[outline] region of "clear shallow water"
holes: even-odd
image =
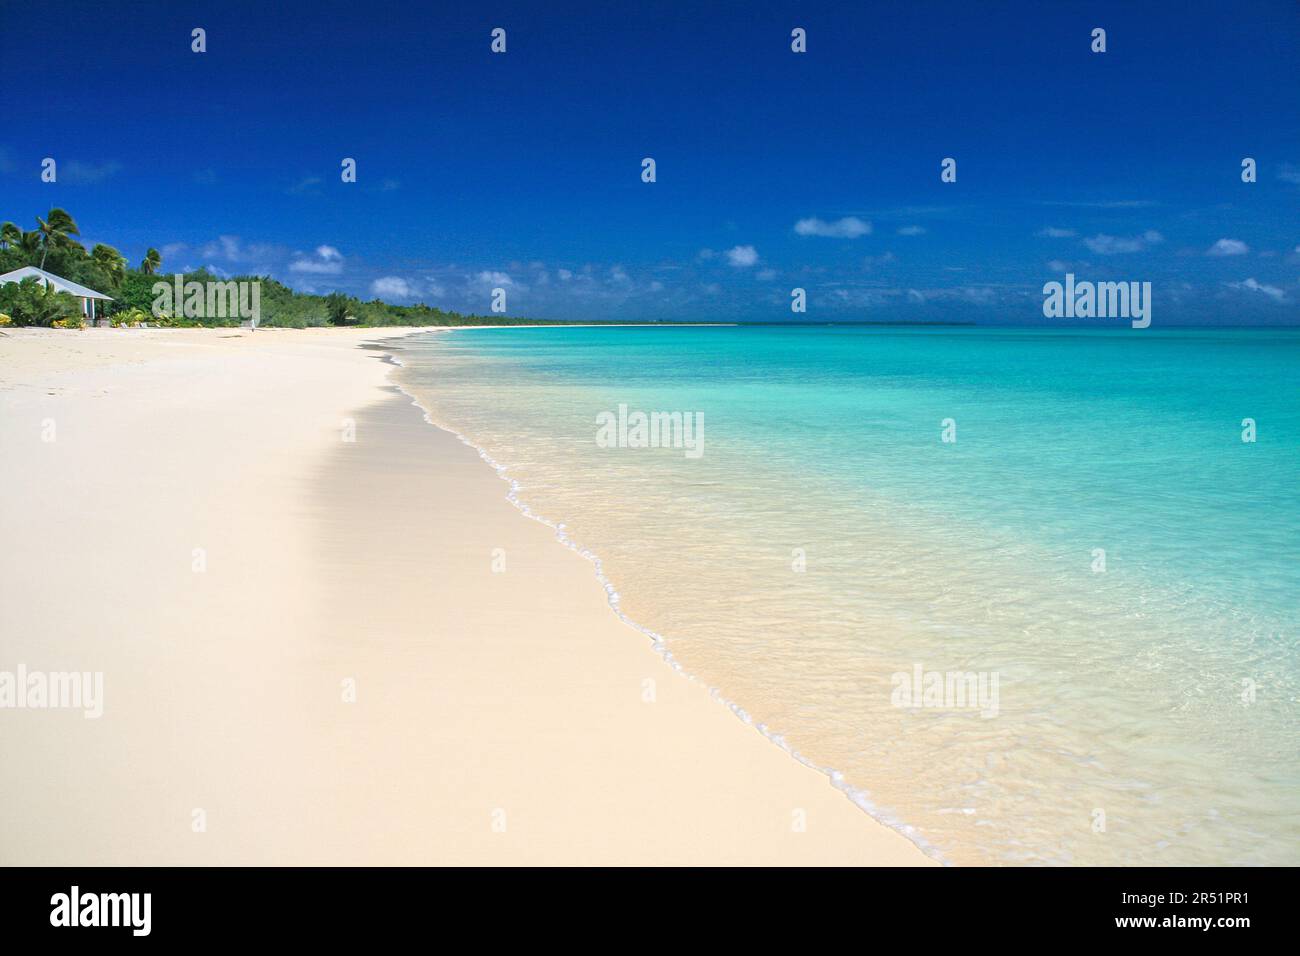
[[[673,658],[814,764],[839,771],[864,803],[946,860],[959,863],[1203,864],[1300,863],[1300,647],[1300,333],[1292,331],[1051,331],[765,327],[481,329],[407,338],[399,378],[438,422],[477,445],[519,483],[518,500],[600,557],[626,616],[661,636]],[[704,455],[691,460],[680,449],[599,447],[597,414],[628,410],[703,412]],[[894,674],[973,671],[998,680],[996,717],[966,707],[896,707]],[[1256,419],[1259,441],[1242,443],[1242,419]],[[942,420],[955,420],[956,442],[941,442]]]

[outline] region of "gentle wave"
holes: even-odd
[[[605,591],[609,607],[622,622],[646,636],[651,642],[651,647],[675,673],[692,682],[698,682],[698,678],[684,669],[673,655],[660,635],[629,617],[621,608],[618,590],[605,573],[599,555],[570,538],[564,526],[534,512],[519,496],[520,484],[508,475],[508,466],[498,462],[470,438],[445,423],[435,420],[429,408],[422,404],[418,396],[396,380],[394,384],[421,412],[425,422],[451,435],[473,450],[508,486],[506,498],[521,514],[550,528],[559,542],[591,563],[597,580]],[[939,850],[924,840],[914,827],[872,804],[866,791],[851,786],[840,771],[819,765],[792,748],[782,734],[754,721],[751,715],[736,703],[727,699],[718,687],[708,686],[710,696],[748,726],[752,727],[796,761],[826,776],[833,787],[843,793],[847,799],[873,819],[902,835],[928,856],[945,865],[950,865]],[[399,355],[391,353],[386,356],[391,364],[403,368]]]

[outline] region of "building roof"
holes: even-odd
[[[66,292],[77,297],[111,301],[112,297],[53,274],[34,266],[25,266],[7,273],[0,275],[0,284],[11,282],[18,282],[30,277],[41,279],[43,283],[53,287],[58,291]]]

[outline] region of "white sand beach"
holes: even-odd
[[[612,613],[591,565],[506,501],[507,487],[470,447],[424,421],[422,412],[390,383],[383,349],[362,347],[412,330],[8,330],[0,345],[0,670],[103,672],[103,716],[89,720],[77,709],[0,709],[0,756],[5,768],[5,812],[0,815],[0,864],[81,865],[150,864],[930,864],[910,842],[857,808],[823,774],[802,765],[657,656],[647,639]]]

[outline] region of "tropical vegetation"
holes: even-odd
[[[0,274],[26,266],[36,266],[61,277],[112,296],[112,301],[99,303],[113,325],[147,322],[174,325],[239,325],[238,317],[189,320],[152,315],[153,285],[164,277],[162,255],[150,246],[138,267],[132,267],[117,248],[99,242],[88,251],[81,243],[79,225],[66,210],[56,208],[35,219],[36,229],[25,230],[10,220],[0,224]],[[268,276],[247,275],[219,276],[203,269],[183,273],[185,282],[260,281],[261,325],[293,327],[336,325],[397,326],[565,324],[498,315],[466,315],[425,305],[398,306],[375,299],[365,301],[338,291],[325,295],[303,294]],[[0,285],[0,312],[15,325],[80,326],[80,304],[69,294],[45,290],[36,279]]]
[[[0,314],[10,320],[1,324],[53,327],[80,327],[82,321],[80,305],[77,299],[65,293],[53,291],[33,276],[18,282],[11,282],[0,286]]]

